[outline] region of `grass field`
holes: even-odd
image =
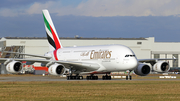
[[[68,101],[66,100],[80,101],[78,100],[87,101],[96,101],[94,100],[103,101],[141,101],[139,100],[148,101],[180,101],[180,81],[175,80],[167,81],[156,81],[158,80],[150,81],[131,81],[120,80],[116,81],[76,81],[44,82],[0,82],[0,101],[56,101],[63,100]]]

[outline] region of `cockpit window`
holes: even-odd
[[[135,55],[125,55],[125,57],[135,57]]]

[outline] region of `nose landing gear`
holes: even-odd
[[[127,79],[132,80],[132,76],[130,74],[132,70],[129,70],[128,75],[127,77],[126,75],[126,80],[129,80]]]

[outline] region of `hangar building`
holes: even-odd
[[[80,46],[99,45],[119,44],[127,46],[133,50],[136,55],[138,59],[158,58],[172,58],[173,56],[177,58],[178,59],[180,55],[180,42],[155,42],[155,38],[154,37],[144,38],[88,38],[77,37],[73,38],[60,38],[63,47],[76,47]],[[6,37],[0,39],[0,50],[8,49],[4,47],[10,47],[11,51],[13,51],[12,47],[20,47],[17,49],[15,49],[19,52],[26,53],[30,54],[43,55],[49,50],[48,43],[46,37],[40,37],[42,38],[36,37]],[[174,62],[171,60],[168,62],[170,63],[170,67],[180,67],[180,60],[178,60]],[[33,58],[31,57],[25,56],[27,57],[25,58]],[[25,57],[20,57],[23,58]],[[37,65],[39,64],[34,64]]]

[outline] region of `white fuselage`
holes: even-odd
[[[93,63],[97,63],[104,67],[106,70],[106,72],[123,71],[128,70],[132,70],[138,66],[138,62],[136,57],[132,50],[129,48],[125,46],[121,45],[106,45],[104,46],[94,46],[82,47],[78,47],[64,48],[58,49],[58,50],[53,52],[53,59],[56,60],[69,61],[78,62]],[[95,69],[94,71],[96,71]]]

